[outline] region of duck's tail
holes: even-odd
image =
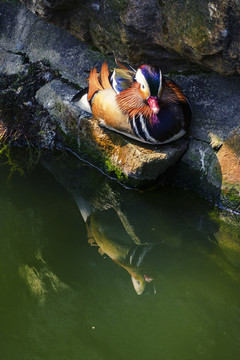
[[[87,99],[88,95],[88,91],[89,89],[88,87],[84,89],[83,89],[74,96],[71,101],[77,103],[78,106],[83,110],[91,114],[92,112],[91,106]]]

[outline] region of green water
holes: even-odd
[[[9,180],[9,166],[0,167],[0,346],[0,358],[4,360],[53,360],[151,359],[177,360],[220,359],[236,360],[240,358],[240,253],[238,219],[219,213],[207,203],[188,193],[166,188],[157,188],[146,192],[128,191],[87,166],[60,156],[57,160],[49,159],[37,166],[30,175],[21,176],[15,173]],[[94,232],[95,240],[105,249],[105,255],[99,253],[99,247],[88,244],[89,233],[87,225],[93,233],[94,225],[99,237]],[[131,279],[131,273],[142,278],[142,294],[138,296]],[[86,224],[82,216],[89,215],[93,223]]]

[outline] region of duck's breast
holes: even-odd
[[[116,131],[124,132],[128,133],[132,130],[129,122],[128,115],[123,113],[119,108],[116,101],[116,92],[112,89],[107,89],[98,92],[94,96],[92,102],[92,112],[94,117],[98,119],[103,126],[107,127]]]

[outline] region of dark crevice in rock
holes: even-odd
[[[193,140],[197,141],[201,143],[206,143],[204,144],[210,145],[213,150],[215,154],[218,153],[219,149],[220,150],[222,146],[222,144],[217,145],[213,145],[211,141],[208,141],[200,138],[194,137],[192,137],[191,140]]]
[[[195,140],[200,142],[205,143],[209,145],[210,145],[210,141],[205,140],[200,138],[194,137],[192,137],[192,140]]]

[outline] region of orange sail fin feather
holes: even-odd
[[[111,88],[112,88],[112,87],[109,81],[109,75],[108,66],[106,62],[104,62],[101,69],[101,83],[104,89]]]
[[[100,83],[98,79],[97,71],[96,67],[93,69],[91,69],[89,79],[89,83],[88,98],[87,98],[89,102],[91,100],[96,91],[103,90],[103,88]]]
[[[109,75],[108,66],[106,62],[104,62],[102,66],[100,76],[97,72],[97,68],[95,66],[93,70],[91,70],[90,75],[88,81],[89,81],[88,100],[89,101],[91,100],[94,94],[98,91],[102,91],[105,89],[112,88],[112,87],[109,81]]]

